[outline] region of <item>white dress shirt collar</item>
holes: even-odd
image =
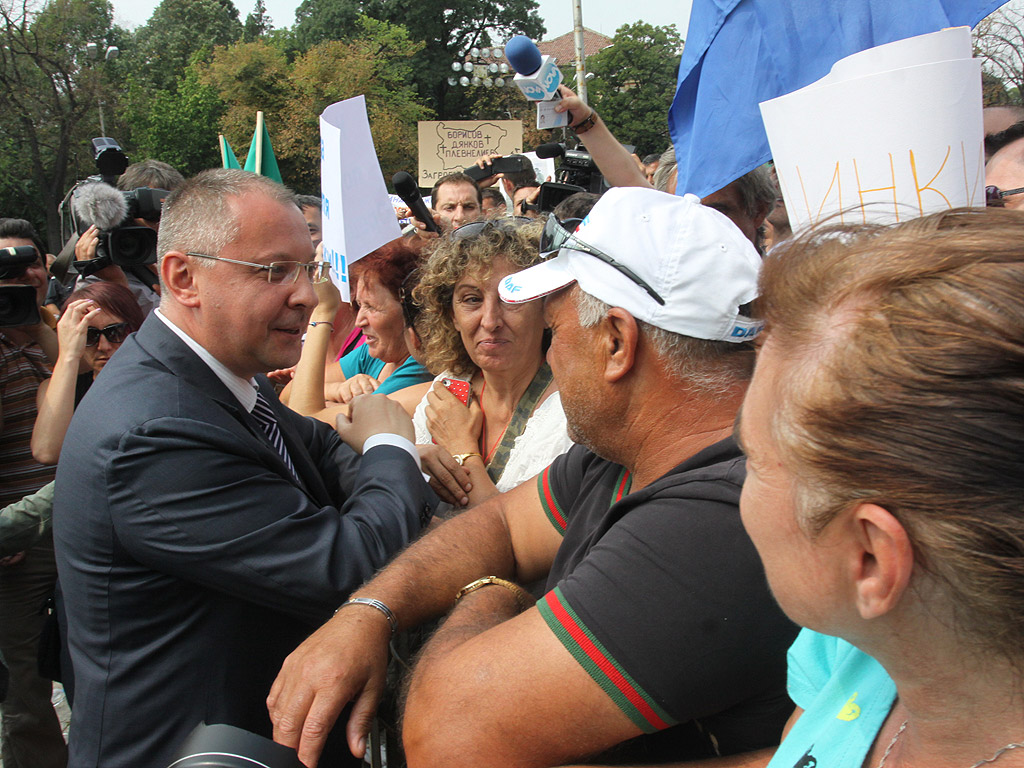
[[[192,349],[232,393],[246,411],[251,413],[256,403],[257,386],[254,379],[243,379],[232,372],[201,345],[177,326],[160,311],[157,307],[153,313],[191,349]]]

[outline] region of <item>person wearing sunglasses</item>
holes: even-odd
[[[1016,209],[1024,207],[1024,138],[1020,138],[1007,144],[993,154],[985,165],[986,203],[987,207],[1001,207]]]
[[[479,221],[465,225],[439,240],[426,263],[414,297],[424,306],[420,324],[428,367],[440,373],[415,410],[416,443],[435,490],[442,498],[458,507],[477,504],[490,496],[510,489],[531,478],[571,446],[559,398],[544,356],[546,350],[544,321],[539,305],[517,307],[500,302],[497,289],[502,278],[541,261],[538,245],[541,225],[526,218]],[[453,377],[469,384],[470,398],[462,402],[444,384]]]
[[[66,432],[75,409],[95,379],[131,332],[137,331],[143,322],[142,311],[130,290],[120,284],[102,281],[86,285],[72,293],[66,302],[57,326],[59,353],[52,376],[40,386],[37,396],[38,414],[32,436],[32,452],[37,461],[51,465],[57,463]]]
[[[745,465],[731,430],[755,360],[752,344],[762,325],[751,313],[760,259],[753,246],[726,217],[690,196],[678,197],[645,188],[608,190],[555,257],[500,279],[498,296],[523,311],[540,311],[553,335],[547,354],[574,446],[535,477],[447,520],[401,554],[354,595],[386,604],[402,630],[447,614],[412,670],[402,728],[409,766],[562,766],[593,756],[608,764],[667,763],[736,754],[775,744],[792,708],[785,691],[786,651],[798,631],[772,599],[754,544],[743,530],[738,504]],[[268,700],[279,741],[299,747],[300,760],[313,765],[322,734],[350,698],[355,700],[348,726],[351,750],[359,755],[369,708],[377,701],[390,632],[383,617],[338,614],[287,659]],[[546,592],[537,602],[523,586],[542,581]]]
[[[0,247],[33,247],[36,258],[29,263],[3,264],[0,273],[0,287],[31,295],[40,314],[22,325],[0,327],[0,503],[0,507],[12,506],[53,481],[54,469],[33,459],[30,442],[37,412],[36,395],[39,386],[48,379],[58,356],[57,334],[44,319],[47,282],[43,244],[31,223],[23,219],[0,218]],[[0,560],[0,654],[11,674],[6,699],[0,703],[0,762],[17,764],[17,755],[31,755],[31,763],[42,768],[61,768],[66,763],[67,753],[58,718],[51,703],[52,683],[38,673],[36,646],[44,621],[38,609],[52,592],[56,577],[52,539],[45,534],[35,545]]]

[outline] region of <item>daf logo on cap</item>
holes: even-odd
[[[521,286],[517,285],[514,281],[513,276],[507,276],[504,281],[503,284],[507,292],[513,294],[518,292],[521,290]]]
[[[759,323],[754,325],[738,325],[734,326],[730,334],[731,337],[739,339],[750,339],[755,337],[760,333],[763,328],[763,324]]]

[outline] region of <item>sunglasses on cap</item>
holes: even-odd
[[[540,240],[540,253],[545,254],[555,252],[564,247],[595,257],[617,270],[631,281],[643,289],[660,305],[665,305],[665,301],[651,286],[628,267],[618,262],[610,256],[584,242],[575,236],[575,231],[583,219],[572,218],[561,221],[550,215],[546,222]]]
[[[521,216],[479,220],[460,226],[451,233],[452,240],[459,241],[480,235],[489,228],[496,229],[513,229],[524,224],[533,223],[534,219]]]
[[[104,328],[88,327],[86,333],[86,346],[94,346],[98,344],[101,335],[105,337],[110,344],[119,344],[123,342],[131,332],[127,322],[121,322],[108,325]]]
[[[985,192],[986,206],[991,207],[1005,207],[1005,202],[1004,198],[1014,195],[1024,193],[1024,187],[1016,188],[1009,190],[1001,190],[996,186],[990,185],[985,187]]]

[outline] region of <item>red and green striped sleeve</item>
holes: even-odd
[[[548,466],[537,476],[538,491],[541,503],[546,515],[558,532],[564,536],[567,525],[567,520],[564,511],[555,496],[550,484],[549,474],[552,466]]]
[[[613,700],[620,709],[645,733],[651,733],[677,724],[654,700],[628,673],[586,626],[568,603],[559,588],[555,587],[536,604],[549,627],[578,662]]]

